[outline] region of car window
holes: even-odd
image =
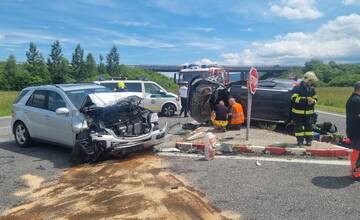
[[[52,91],[49,91],[48,94],[48,110],[52,111],[56,111],[56,109],[66,107],[66,104],[62,97],[57,93]]]
[[[152,83],[145,83],[145,92],[151,94],[161,94],[161,90],[160,87],[159,87],[156,85]]]
[[[25,90],[21,91],[19,95],[17,97],[14,102],[14,104],[18,103],[30,90]]]
[[[45,109],[47,108],[47,104],[46,100],[47,94],[48,92],[45,90],[36,90],[31,96],[27,102],[26,106],[27,105],[32,107]]]
[[[142,92],[142,88],[141,83],[131,83],[127,82],[125,83],[126,89],[126,91],[129,92]]]
[[[259,81],[258,86],[258,87],[263,88],[271,88],[276,86],[276,83],[273,81]]]
[[[118,87],[118,83],[114,82],[110,82],[112,83],[100,83],[100,85],[104,86],[112,90],[113,91],[117,91]]]

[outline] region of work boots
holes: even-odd
[[[304,138],[302,137],[297,137],[297,146],[300,147],[304,145]]]

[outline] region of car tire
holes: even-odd
[[[164,105],[161,112],[163,116],[167,117],[171,117],[175,115],[176,110],[176,106],[174,104],[168,103]]]
[[[18,146],[23,147],[30,147],[33,142],[28,131],[28,130],[23,122],[20,121],[16,123],[14,127],[14,137],[16,142]]]

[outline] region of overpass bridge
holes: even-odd
[[[176,73],[174,72],[179,72],[184,67],[181,65],[128,65],[129,67],[133,67],[150,70],[157,72],[171,72]],[[296,66],[283,66],[275,65],[273,66],[254,66],[257,68],[258,72],[275,73],[280,73],[288,70]],[[249,66],[243,66],[229,65],[225,65],[221,67],[224,67],[227,71],[232,72],[247,72],[249,71],[251,67]]]

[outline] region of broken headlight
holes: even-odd
[[[159,119],[157,113],[152,113],[150,117],[150,122],[153,123],[159,122],[158,121]]]

